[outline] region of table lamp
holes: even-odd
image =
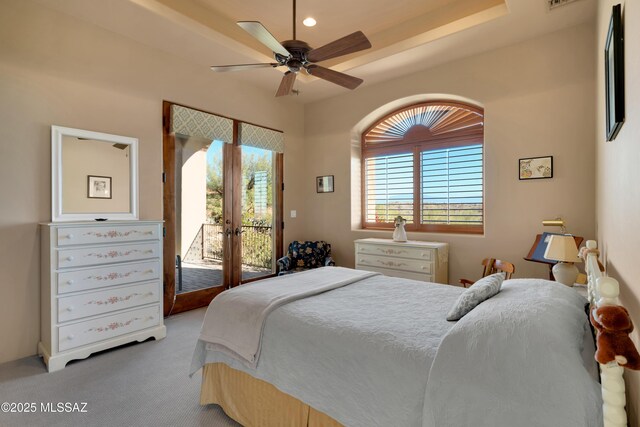
[[[574,263],[580,261],[578,257],[578,251],[573,235],[552,235],[544,254],[544,257],[551,260],[560,261],[552,267],[552,272],[555,280],[568,286],[573,286],[578,275],[578,270]]]

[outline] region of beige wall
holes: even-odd
[[[608,272],[620,282],[621,300],[630,312],[636,327],[633,338],[640,349],[640,339],[638,331],[640,327],[640,263],[635,252],[640,246],[640,223],[637,216],[640,211],[640,90],[640,55],[640,6],[637,1],[621,1],[606,0],[599,2],[597,25],[597,41],[596,45],[597,83],[596,147],[597,153],[596,173],[597,179],[597,234]],[[625,48],[625,79],[626,119],[615,141],[606,142],[605,131],[605,96],[603,55],[612,6],[623,2],[623,12]],[[632,425],[640,425],[640,372],[626,371],[628,391],[628,411]]]
[[[285,131],[286,136],[285,177],[291,191],[301,191],[296,182],[303,172],[303,165],[293,160],[302,154],[301,144],[303,120],[302,111],[292,98],[274,100],[273,92],[256,89],[250,82],[221,77],[204,68],[193,66],[175,57],[28,1],[0,0],[0,144],[0,296],[0,362],[35,354],[39,335],[39,235],[36,223],[50,220],[50,126],[54,124],[139,138],[140,219],[162,219],[162,133],[162,100],[169,100]],[[301,221],[287,220],[285,239],[290,240],[300,237]],[[301,208],[284,203],[287,209]]]
[[[450,242],[449,281],[455,284],[460,277],[473,279],[479,277],[481,259],[491,256],[510,260],[516,264],[516,277],[546,277],[546,266],[523,261],[537,233],[544,231],[540,220],[561,216],[566,219],[570,232],[589,238],[595,237],[593,177],[594,153],[594,128],[591,124],[595,115],[593,25],[583,25],[522,43],[458,61],[309,105],[305,109],[306,175],[304,179],[304,193],[299,195],[305,202],[306,239],[326,239],[331,243],[337,264],[354,266],[354,239],[366,237],[391,237],[391,233],[352,229],[352,209],[359,209],[359,173],[352,177],[350,171],[358,166],[358,160],[351,157],[352,144],[357,143],[359,133],[375,120],[403,102],[393,102],[404,98],[404,104],[427,98],[427,94],[449,94],[475,101],[485,108],[485,173],[486,229],[485,236],[409,233],[410,239]],[[554,179],[527,181],[518,181],[518,158],[554,155]],[[315,176],[335,174],[335,193],[315,194]]]

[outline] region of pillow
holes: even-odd
[[[445,318],[449,321],[457,321],[482,302],[497,294],[500,290],[501,285],[505,278],[504,273],[497,273],[485,277],[479,280],[461,294]]]

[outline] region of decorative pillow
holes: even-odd
[[[461,294],[445,318],[449,321],[456,321],[460,319],[482,302],[497,294],[500,290],[501,285],[505,278],[504,273],[497,273],[485,277],[479,280]]]

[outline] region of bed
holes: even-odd
[[[210,304],[195,351],[191,370],[193,374],[202,368],[201,404],[218,403],[230,417],[244,425],[339,426],[529,426],[603,426],[603,406],[597,368],[593,359],[594,345],[585,310],[586,300],[572,289],[548,280],[518,279],[503,282],[501,292],[480,304],[457,322],[446,321],[446,314],[464,290],[458,287],[414,281],[336,267],[327,267],[289,276],[259,281],[221,294]],[[597,271],[590,275],[590,300],[597,300]]]

